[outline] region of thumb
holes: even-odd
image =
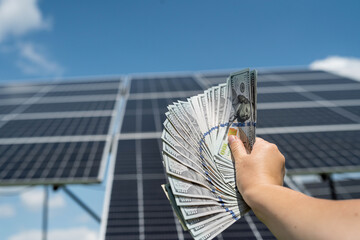
[[[231,135],[228,137],[228,141],[231,151],[231,152],[235,161],[235,163],[237,159],[241,159],[243,157],[247,155],[247,152],[242,142],[237,136]]]

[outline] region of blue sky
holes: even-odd
[[[163,0],[151,1],[97,1],[93,0],[69,1],[0,0],[0,81],[4,82],[22,79],[55,78],[81,76],[110,75],[146,72],[186,71],[228,69],[248,67],[307,66],[315,61],[323,67],[331,61],[351,63],[352,69],[359,72],[360,67],[360,32],[359,1],[210,1],[167,1]],[[23,187],[16,189],[0,189],[0,239],[8,240],[37,239],[41,225],[41,187],[28,189]],[[53,236],[59,231],[66,232],[75,239],[88,233],[86,240],[94,240],[100,226],[88,216],[62,192],[51,192],[50,226]],[[99,214],[101,214],[104,191],[104,185],[90,187],[76,186],[71,188]],[[13,12],[8,10],[10,5],[18,9]],[[19,193],[12,196],[6,196],[10,191]]]
[[[358,1],[169,1],[162,0],[153,1],[89,1],[34,1],[41,15],[41,22],[21,34],[8,34],[0,41],[0,80],[49,77],[101,75],[148,72],[218,69],[250,67],[261,67],[307,65],[316,60],[332,56],[360,57],[360,32],[356,30],[360,23],[359,13],[360,5]],[[42,57],[44,61],[34,58],[36,54]],[[30,48],[34,54],[28,54]]]

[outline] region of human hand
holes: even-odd
[[[235,162],[236,174],[236,183],[240,193],[249,205],[249,193],[258,186],[265,185],[278,185],[282,186],[285,173],[285,159],[275,144],[270,143],[261,138],[257,138],[252,150],[251,154],[248,154],[242,142],[237,136],[230,135],[228,140],[234,162]]]

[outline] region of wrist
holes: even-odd
[[[242,195],[245,201],[252,209],[256,208],[256,207],[259,203],[263,202],[267,199],[268,191],[273,187],[277,185],[269,184],[257,184],[250,187],[243,191]]]

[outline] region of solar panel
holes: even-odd
[[[258,120],[257,125],[259,128],[270,127],[299,126],[314,125],[344,124],[351,123],[357,123],[335,112],[328,108],[324,107],[320,108],[300,108],[278,109],[268,109],[258,110]]]
[[[24,112],[25,113],[49,112],[57,112],[78,111],[87,111],[106,110],[110,110],[114,109],[115,101],[89,101],[85,102],[73,102],[57,103],[53,103],[33,104],[27,108]],[[0,106],[0,113],[2,109],[2,106]]]
[[[103,84],[99,81],[92,81],[48,82],[16,85],[3,85],[0,89],[0,99],[2,99],[0,107],[0,185],[52,184],[91,183],[101,182],[109,154],[113,131],[120,101],[120,80],[104,80]]]
[[[260,135],[265,139],[278,145],[279,149],[284,155],[286,159],[286,166],[288,170],[288,174],[319,173],[335,172],[360,171],[360,137],[360,131],[334,131],[332,132],[291,133],[283,134]]]
[[[86,117],[78,118],[74,117],[68,118],[59,118],[20,120],[11,120],[4,124],[2,128],[0,128],[0,138],[9,138],[32,137],[54,136],[95,135],[107,135],[109,128],[110,124],[111,116],[106,117]]]
[[[188,91],[201,90],[202,88],[196,81],[192,76],[186,76],[182,77],[169,77],[147,78],[134,78],[131,84],[130,93],[138,93],[159,92],[183,91]]]
[[[77,142],[34,143],[24,144],[0,144],[0,185],[49,184],[87,183],[98,182],[99,176],[99,170],[101,167],[101,161],[106,141],[79,141]]]
[[[192,96],[213,85],[225,82],[228,72],[217,72],[182,75],[162,76],[151,75],[130,77],[131,87],[122,111],[122,116],[119,120],[121,126],[113,143],[113,152],[108,179],[101,234],[102,239],[191,239],[190,235],[183,231],[159,185],[166,182],[160,154],[160,136],[167,106],[174,101]],[[258,92],[258,135],[277,144],[286,157],[286,166],[289,174],[328,173],[343,171],[360,171],[360,113],[360,83],[325,72],[304,70],[274,71],[264,70],[259,73]],[[220,235],[219,239],[275,239],[269,230],[251,212]]]
[[[340,180],[334,181],[334,185],[337,199],[343,200],[360,198],[360,180],[358,179],[346,179],[344,180]],[[305,183],[304,186],[309,192],[311,195],[320,198],[328,199],[332,199],[331,189],[330,188],[328,182],[324,181],[320,182]]]

